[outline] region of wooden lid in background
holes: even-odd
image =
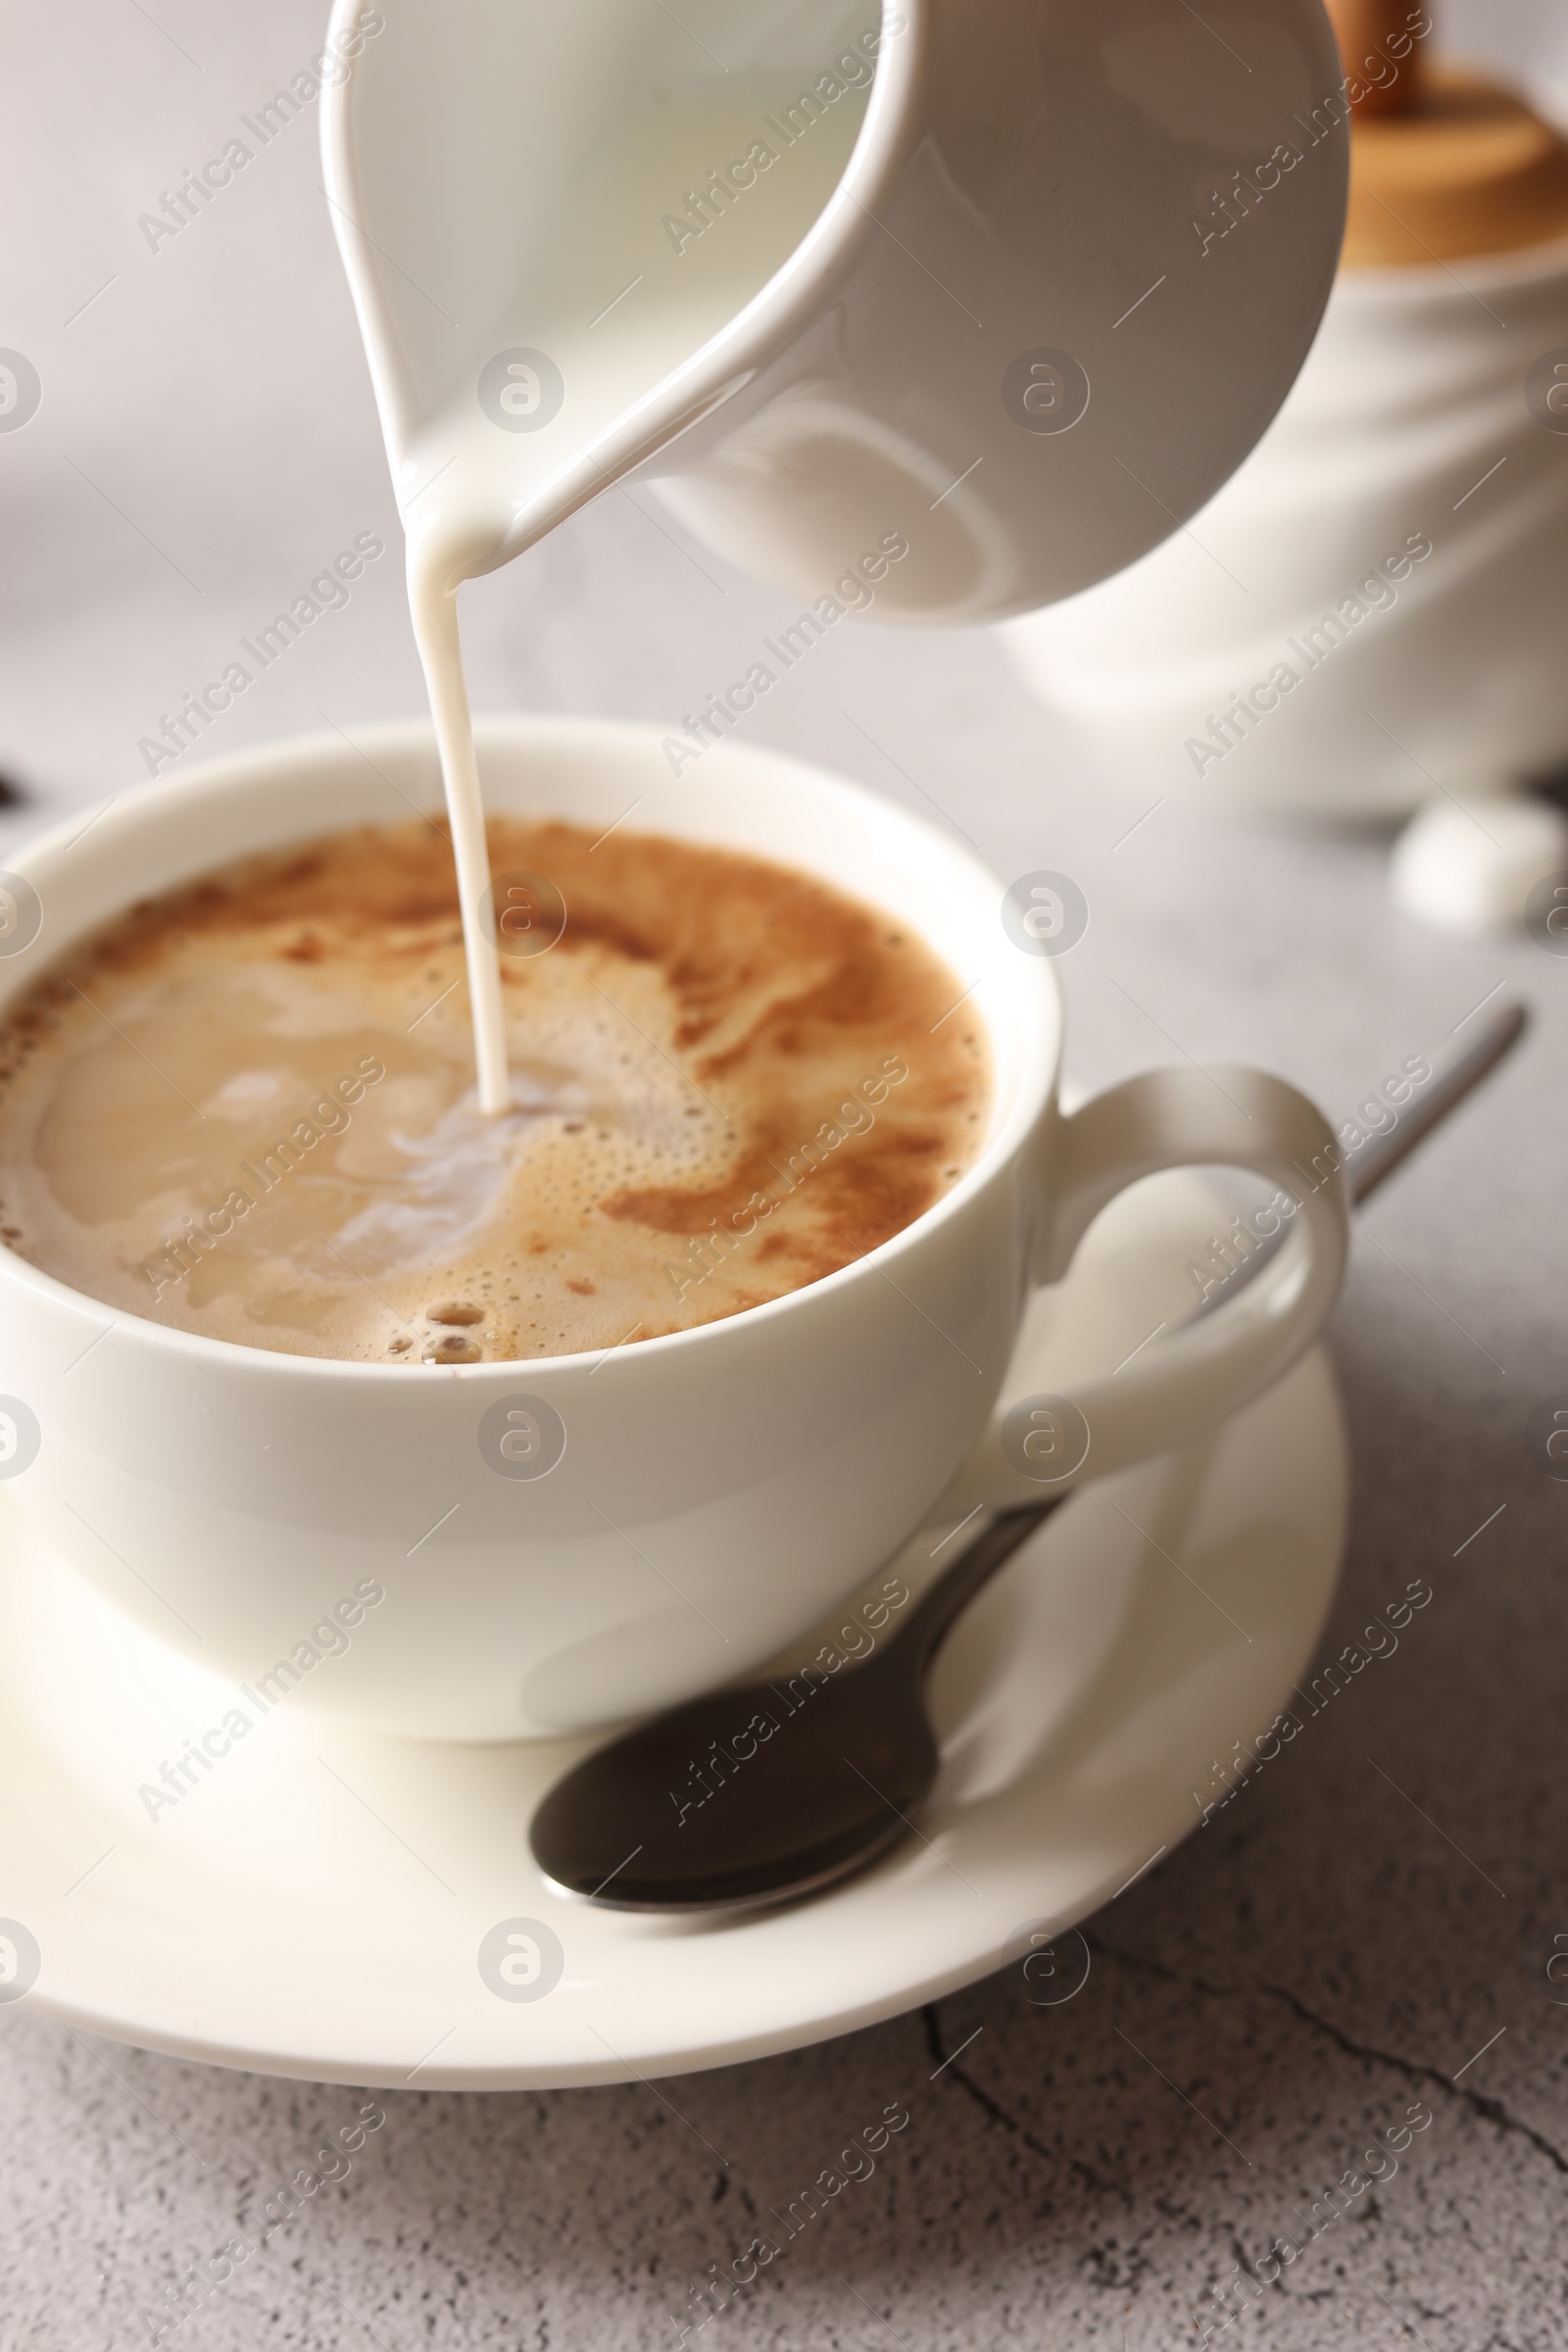
[[[1347,74],[1359,77],[1366,92],[1354,102],[1357,119],[1409,112],[1420,88],[1423,55],[1419,33],[1411,40],[1416,26],[1431,24],[1428,11],[1405,0],[1325,0]]]
[[[1412,30],[1431,22],[1424,9],[1405,0],[1326,0],[1353,93],[1350,198],[1343,261],[1348,268],[1420,267],[1470,256],[1517,251],[1568,235],[1568,143],[1520,97],[1472,70],[1429,58],[1424,41],[1409,42]]]

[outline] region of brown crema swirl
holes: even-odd
[[[111,1307],[262,1348],[360,1360],[464,1363],[598,1349],[713,1321],[820,1280],[910,1224],[963,1173],[984,1138],[990,1090],[988,1042],[954,974],[916,934],[804,873],[729,851],[656,837],[497,817],[488,828],[515,1108],[494,1119],[475,1110],[462,934],[449,843],[436,819],[338,834],[239,862],[126,912],[46,971],[0,1024],[0,1233],[21,1255]]]

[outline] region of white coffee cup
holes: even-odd
[[[597,1354],[459,1366],[366,1364],[247,1349],[114,1311],[0,1248],[0,1473],[34,1538],[63,1551],[117,1606],[212,1672],[394,1734],[499,1740],[615,1723],[741,1675],[807,1631],[948,1497],[1009,1503],[1172,1446],[1235,1410],[1282,1373],[1322,1330],[1343,1274],[1348,1219],[1335,1167],[1332,1132],[1302,1096],[1255,1070],[1168,1069],[1130,1080],[1066,1117],[1056,1103],[1062,1010],[1050,953],[1061,900],[1014,894],[925,823],[799,762],[723,745],[673,782],[657,730],[570,720],[490,721],[479,733],[488,804],[606,828],[633,809],[637,827],[788,861],[889,909],[946,956],[992,1039],[996,1091],[985,1144],[964,1178],[906,1231],[824,1280],[726,1320]],[[76,819],[15,859],[1,1003],[83,933],[126,906],[237,856],[439,805],[439,775],[428,730],[402,725],[294,742],[195,770],[114,804],[84,835]],[[1059,1279],[1086,1225],[1119,1189],[1160,1167],[1230,1162],[1298,1197],[1291,1242],[1259,1279],[1206,1321],[1150,1345],[1120,1370],[1006,1424],[1008,1365],[1031,1285]]]

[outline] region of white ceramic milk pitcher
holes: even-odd
[[[611,482],[641,466],[694,532],[738,564],[810,600],[859,565],[881,619],[974,622],[1033,608],[1098,582],[1164,539],[1227,478],[1272,418],[1305,355],[1333,279],[1347,182],[1341,68],[1317,0],[338,0],[332,39],[352,65],[322,103],[329,197],[357,303],[410,542],[452,582],[504,563]]]

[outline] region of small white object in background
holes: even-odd
[[[1522,797],[1482,800],[1475,814],[1456,801],[1430,802],[1407,826],[1395,849],[1391,877],[1392,894],[1399,909],[1434,927],[1477,937],[1524,926],[1531,891],[1550,874],[1568,871],[1568,817],[1544,800]]]

